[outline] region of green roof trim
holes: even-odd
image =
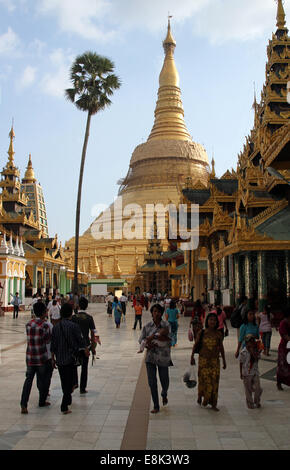
[[[202,270],[207,270],[207,261],[205,260],[199,260],[197,264],[198,268]]]
[[[270,237],[277,241],[290,241],[290,208],[289,206],[284,209],[267,220],[258,226],[256,230],[262,234],[266,233],[265,234]]]
[[[88,282],[89,285],[94,284],[105,284],[111,286],[125,286],[127,283],[128,282],[124,279],[93,279]]]
[[[182,264],[176,267],[176,270],[181,270],[187,267],[187,263],[183,263],[185,264]]]

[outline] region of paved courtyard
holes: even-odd
[[[30,319],[30,312],[20,313],[18,320],[13,320],[11,313],[0,319],[1,362],[0,367],[0,449],[91,450],[145,449],[156,450],[228,450],[290,449],[290,387],[281,392],[277,391],[274,380],[279,334],[273,330],[271,357],[260,361],[261,382],[263,390],[261,409],[250,410],[246,408],[243,385],[240,379],[238,361],[233,357],[236,346],[236,330],[230,330],[230,335],[224,342],[228,367],[226,371],[221,370],[221,377],[219,393],[219,413],[197,406],[197,390],[187,389],[182,381],[182,377],[189,363],[192,345],[187,340],[188,318],[181,318],[177,346],[172,352],[174,366],[170,370],[171,383],[169,393],[169,404],[156,415],[150,415],[151,406],[142,354],[137,354],[139,330],[132,331],[134,316],[130,307],[125,321],[119,330],[115,329],[113,318],[108,318],[103,303],[89,307],[101,336],[102,346],[97,349],[98,358],[93,366],[89,366],[88,394],[81,397],[77,389],[73,394],[72,414],[63,416],[60,412],[61,390],[58,372],[54,372],[51,388],[51,407],[38,409],[38,393],[34,383],[28,407],[29,415],[21,415],[19,402],[25,375],[25,323]],[[148,321],[151,314],[145,313],[143,321]]]

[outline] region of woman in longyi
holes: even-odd
[[[218,331],[219,322],[217,317],[214,313],[207,316],[205,324],[205,330],[199,332],[195,343],[193,347],[191,359],[191,365],[195,364],[194,354],[199,351],[198,378],[198,404],[205,406],[210,405],[214,411],[220,411],[217,407],[220,372],[220,354],[223,361],[223,369],[226,369],[226,362],[221,332]]]

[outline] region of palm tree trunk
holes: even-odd
[[[83,178],[85,161],[90,129],[91,116],[90,112],[88,112],[86,128],[81,161],[79,179],[78,192],[76,212],[75,238],[75,248],[74,279],[74,283],[73,288],[74,292],[79,293],[78,280],[78,262],[79,240],[80,213],[81,205],[82,186]]]

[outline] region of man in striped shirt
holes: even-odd
[[[49,326],[46,322],[46,308],[44,304],[40,302],[34,305],[34,313],[36,318],[33,318],[26,326],[27,341],[26,360],[27,368],[26,375],[26,379],[24,383],[21,400],[21,414],[28,414],[27,406],[35,374],[37,377],[37,385],[39,392],[39,407],[49,406],[51,404],[46,401],[48,393],[48,389],[47,372],[48,374],[47,364],[48,360],[47,345],[51,340],[51,334]]]
[[[88,357],[90,353],[86,345],[79,325],[71,321],[73,310],[72,304],[66,303],[61,308],[60,313],[61,319],[54,327],[52,332],[51,351],[53,364],[57,366],[59,372],[63,394],[63,397],[61,405],[61,412],[64,414],[68,414],[72,412],[68,408],[72,403],[72,393],[77,384],[77,368],[75,364],[75,359],[81,349],[84,351],[84,355]]]

